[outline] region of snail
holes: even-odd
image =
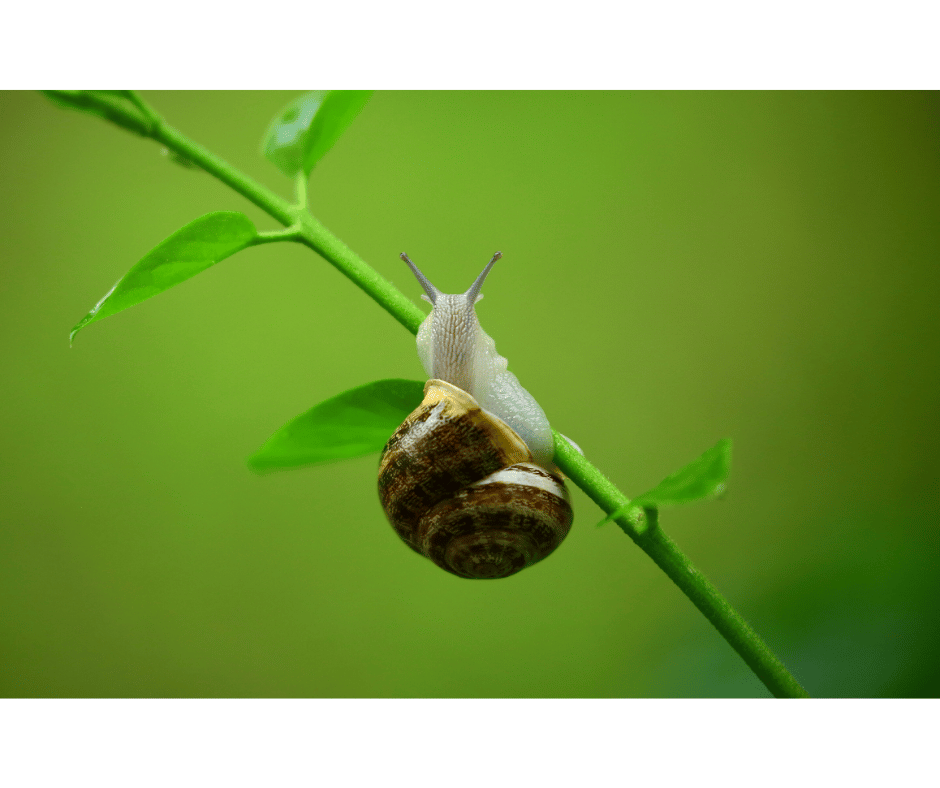
[[[437,289],[405,254],[401,255],[421,284],[433,310],[421,324],[417,337],[418,354],[428,376],[421,405],[405,419],[386,444],[379,463],[378,486],[381,504],[396,533],[406,544],[447,571],[464,578],[493,579],[509,576],[549,555],[568,534],[573,517],[569,494],[553,461],[553,437],[544,411],[507,368],[507,361],[497,353],[494,342],[482,329],[474,311],[484,279],[501,255],[498,251],[464,294],[446,294]]]

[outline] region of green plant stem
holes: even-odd
[[[301,229],[300,225],[293,225],[283,230],[260,232],[251,245],[259,245],[268,243],[290,241],[301,242]]]
[[[658,519],[649,518],[642,506],[630,506],[630,500],[559,433],[553,430],[555,446],[555,460],[561,470],[608,515],[621,511],[613,519],[630,538],[659,566],[716,628],[773,694],[777,697],[810,697],[804,689],[754,630],[691,562],[680,549],[658,526]]]
[[[143,100],[136,91],[126,91],[128,98],[132,103],[141,113],[152,128],[160,124],[162,120],[158,113]]]
[[[296,205],[299,210],[307,211],[307,186],[308,176],[302,169],[295,177],[295,191],[297,200]]]
[[[645,513],[641,507],[628,507],[631,501],[559,434],[555,433],[556,463],[607,515],[624,509],[614,520],[677,585],[735,649],[771,692],[778,697],[809,697],[806,692],[754,631],[678,548]],[[146,134],[213,175],[290,229],[288,233],[268,233],[265,240],[296,240],[310,247],[363,290],[414,335],[424,318],[424,313],[393,285],[358,256],[307,211],[291,204],[165,123],[160,116],[135,94],[133,103],[150,125]]]
[[[735,650],[775,697],[811,697],[757,633],[692,563],[676,544],[658,527],[651,527],[643,536],[633,540],[673,581],[713,625]]]

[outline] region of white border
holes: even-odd
[[[0,64],[0,88],[268,89],[357,88],[672,89],[937,88],[936,4],[898,0],[892,3],[792,0],[788,2],[693,2],[689,1],[543,3],[483,0],[477,3],[385,2],[289,2],[253,4],[169,0],[155,5],[104,2],[16,3],[5,6]]]
[[[385,786],[547,786],[672,785],[775,786],[896,785],[915,788],[935,784],[936,700],[897,700],[857,701],[508,700],[0,700],[0,784],[12,786],[202,786]]]

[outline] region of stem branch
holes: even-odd
[[[298,242],[301,240],[301,229],[300,225],[293,225],[283,230],[279,230],[263,232],[259,232],[252,245],[257,245],[275,242],[293,241]]]
[[[190,160],[248,199],[271,216],[286,226],[299,225],[297,240],[314,250],[370,296],[414,335],[424,317],[424,313],[391,283],[357,255],[307,211],[291,204],[214,154],[161,121],[150,135],[169,149]]]
[[[297,209],[303,211],[307,211],[307,188],[308,176],[302,168],[295,177],[295,191],[297,199]]]

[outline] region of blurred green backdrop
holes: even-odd
[[[938,696],[938,595],[940,123],[937,93],[404,93],[378,93],[314,173],[310,188],[313,213],[417,302],[420,290],[396,255],[405,250],[443,290],[464,290],[497,248],[504,253],[478,310],[482,323],[553,422],[628,494],[638,494],[727,435],[736,441],[730,489],[724,500],[663,513],[663,526],[817,696]],[[275,223],[208,175],[174,166],[153,143],[29,93],[0,94],[2,429],[0,505],[0,695],[11,696],[614,697],[653,696],[767,696],[763,686],[681,593],[615,525],[594,529],[603,514],[576,489],[574,531],[552,558],[505,581],[469,582],[447,574],[401,545],[382,515],[374,489],[377,457],[257,478],[244,461],[284,421],[339,391],[377,378],[422,376],[412,337],[319,257],[298,245],[251,248],[163,295],[83,331],[69,350],[68,331],[131,265],[168,234],[209,210],[243,210],[264,230]],[[146,93],[172,124],[284,195],[291,186],[257,151],[270,118],[296,94],[285,92]]]

